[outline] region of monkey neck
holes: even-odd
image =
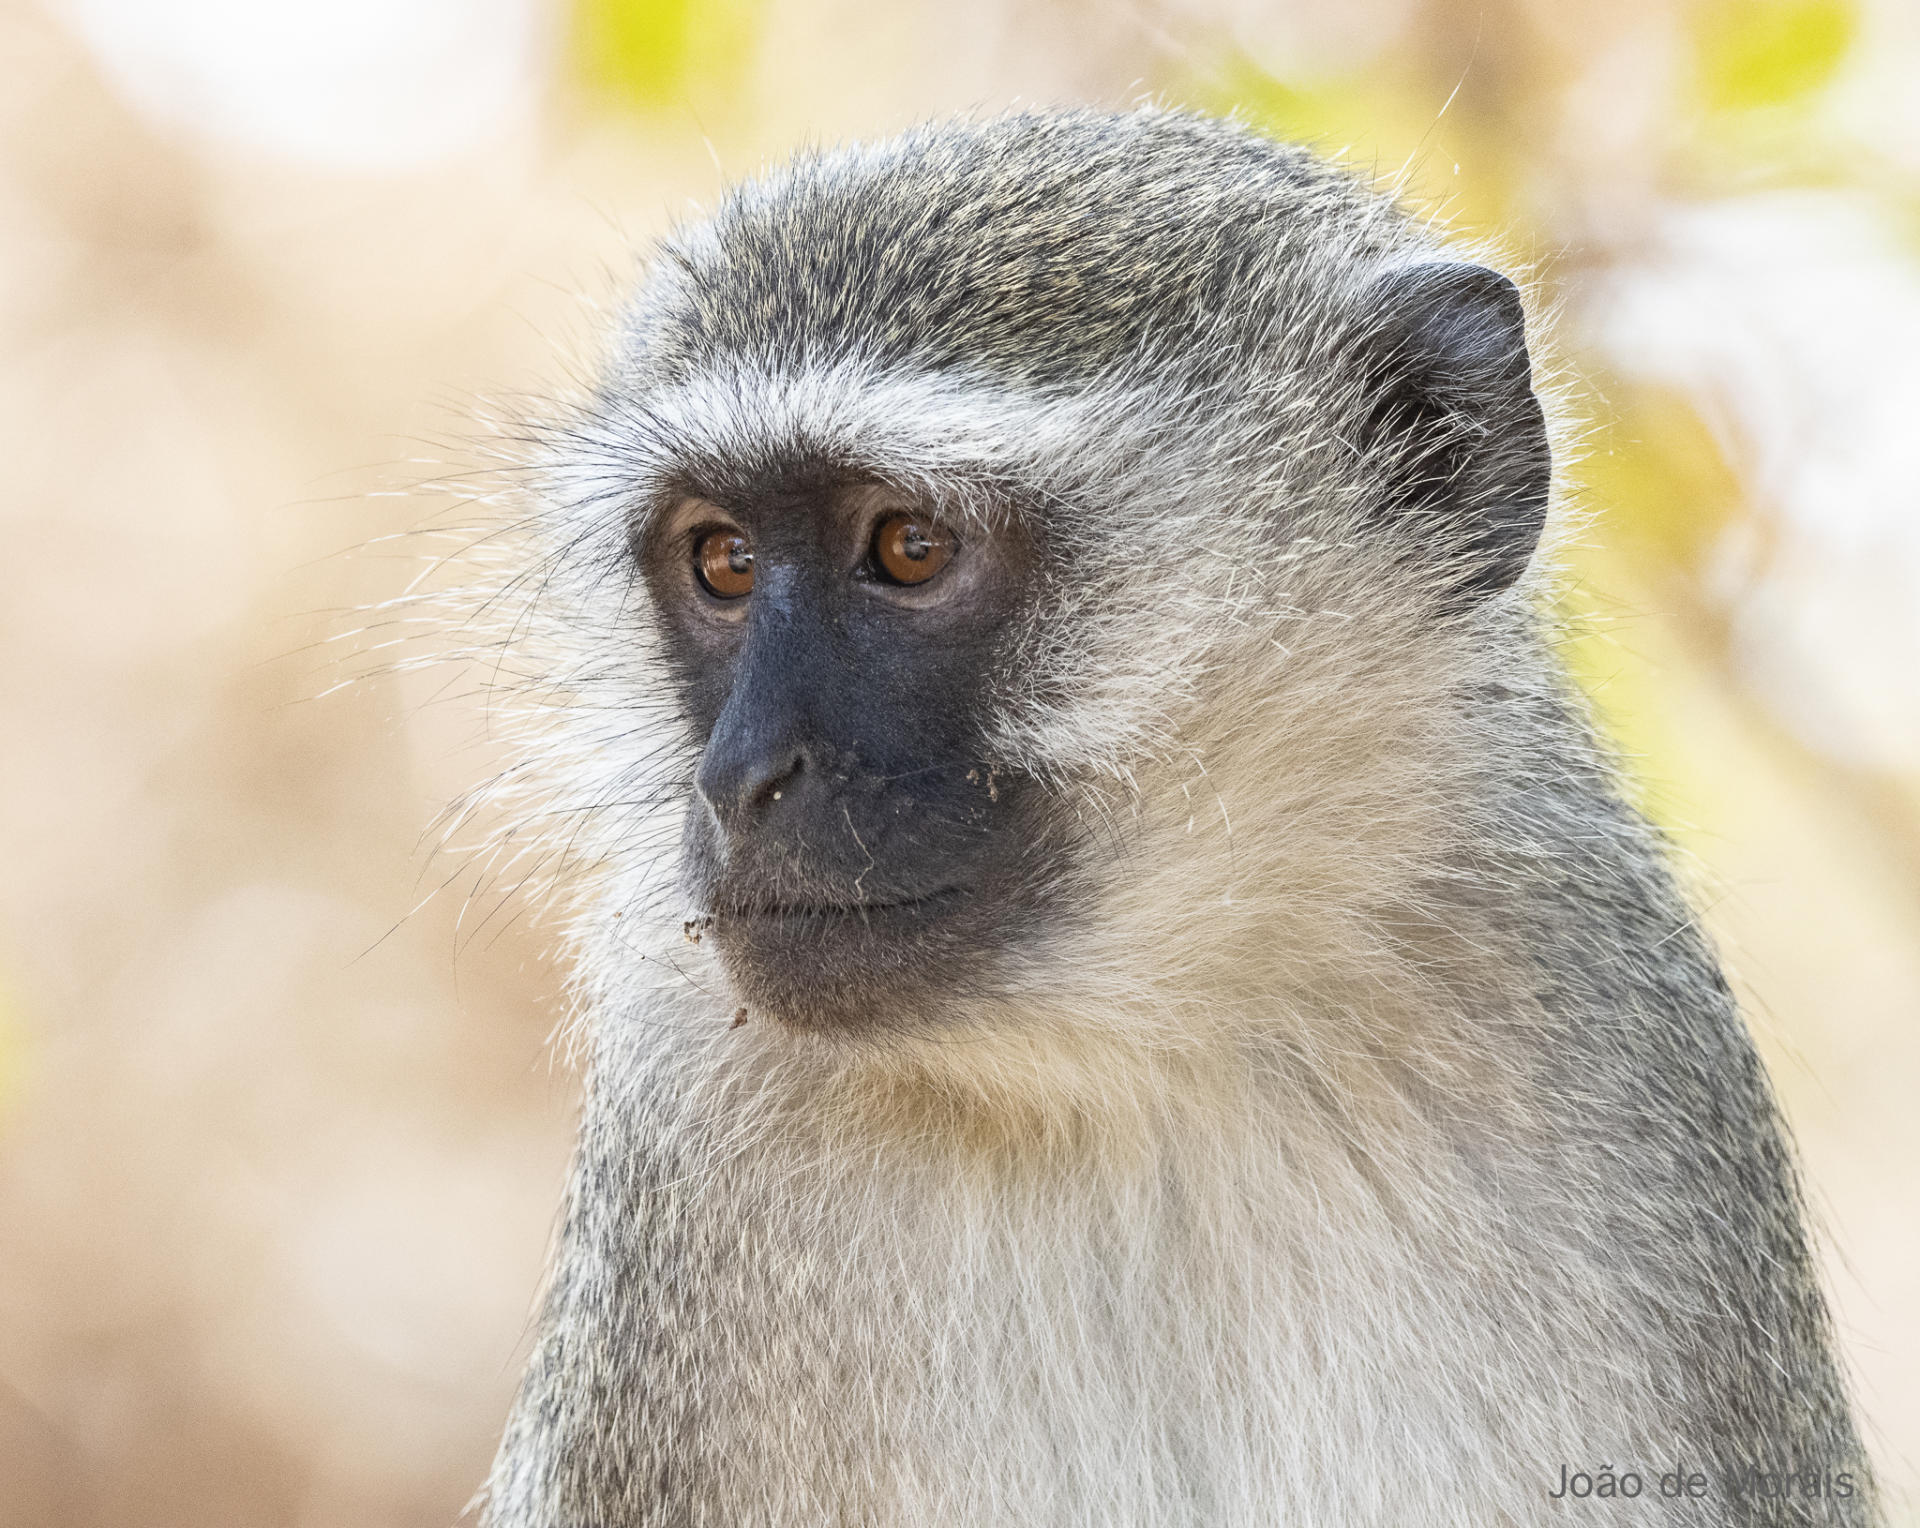
[[[606,1218],[588,1246],[645,1250],[589,1262],[577,1289],[659,1334],[623,1347],[622,1394],[640,1420],[616,1444],[646,1456],[622,1461],[621,1478],[645,1479],[668,1467],[706,1492],[785,1493],[770,1521],[867,1521],[1104,1521],[1101,1492],[1153,1493],[1173,1481],[1220,1498],[1193,1520],[1253,1521],[1278,1490],[1306,1508],[1345,1478],[1342,1449],[1390,1421],[1443,1450],[1423,1471],[1512,1446],[1498,1479],[1530,1486],[1553,1396],[1490,1444],[1462,1373],[1442,1364],[1402,1373],[1398,1354],[1432,1349],[1475,1356],[1488,1348],[1482,1287],[1536,1288],[1561,1251],[1484,1207],[1473,1151],[1449,1142],[1412,1084],[1367,1098],[1335,1093],[1321,1070],[1279,1046],[1159,1055],[1076,1099],[845,1048],[683,1007],[616,1029],[600,1055],[580,1166],[587,1215]],[[1477,1363],[1518,1391],[1541,1352],[1518,1345]],[[728,1398],[712,1415],[684,1416],[688,1395]],[[1583,1440],[1609,1442],[1607,1417],[1588,1414]],[[1600,1329],[1574,1314],[1549,1339]],[[1345,1521],[1350,1505],[1328,1497],[1320,1521]]]

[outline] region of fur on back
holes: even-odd
[[[1649,829],[1625,805],[1553,658],[1539,575],[1464,611],[1449,603],[1450,553],[1388,534],[1367,518],[1385,464],[1360,447],[1364,275],[1393,260],[1441,256],[1432,236],[1347,174],[1230,124],[1146,111],[1031,115],[932,127],[777,170],[662,246],[594,394],[539,432],[532,512],[496,554],[525,758],[494,789],[515,853],[561,871],[589,1096],[561,1246],[533,1360],[486,1495],[496,1528],[664,1524],[1430,1525],[1873,1522],[1869,1482],[1833,1363],[1786,1142],[1744,1027]],[[1087,849],[1060,869],[1081,912],[987,974],[954,1020],[831,1037],[746,1021],[679,894],[675,857],[695,763],[626,542],[631,514],[693,470],[719,482],[799,455],[835,461],[987,526],[1013,502],[1045,505],[1074,572],[1045,588],[1003,674],[994,767],[1053,781]],[[1738,1490],[1749,1470],[1851,1472],[1850,1498]],[[1562,1469],[1640,1473],[1635,1501],[1553,1501]],[[1679,1468],[1711,1477],[1708,1499],[1662,1499],[1656,1477]]]

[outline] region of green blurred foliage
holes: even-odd
[[[646,112],[675,107],[714,92],[731,92],[750,63],[762,20],[762,0],[574,0],[572,44],[578,77],[594,94]]]
[[[1575,465],[1579,496],[1593,506],[1603,522],[1602,539],[1628,552],[1636,562],[1694,582],[1703,580],[1713,551],[1746,507],[1741,482],[1689,395],[1678,390],[1609,379],[1597,386],[1616,412],[1597,432],[1598,445]]]
[[[1504,222],[1511,202],[1512,182],[1504,159],[1450,112],[1448,97],[1397,64],[1360,73],[1291,80],[1280,79],[1243,54],[1234,53],[1202,75],[1173,83],[1167,94],[1183,104],[1217,114],[1236,114],[1267,135],[1312,146],[1404,191],[1431,215],[1458,226],[1484,229]],[[1460,175],[1459,164],[1470,154],[1475,174]]]
[[[1711,111],[1735,111],[1788,105],[1805,100],[1830,83],[1845,58],[1857,32],[1857,15],[1847,0],[1723,0],[1694,13],[1694,33],[1700,89],[1705,106]]]
[[[1642,611],[1687,612],[1686,631],[1695,643],[1717,648],[1724,642],[1725,626],[1700,609],[1694,592],[1706,585],[1717,548],[1749,509],[1738,474],[1691,398],[1678,390],[1605,377],[1590,379],[1593,392],[1607,400],[1608,415],[1589,428],[1585,452],[1570,462],[1568,496],[1585,521],[1569,554],[1571,578],[1560,597],[1567,620],[1560,651],[1572,676],[1593,699],[1606,734],[1639,773],[1674,783],[1688,754],[1686,717],[1677,713],[1674,676],[1638,647]],[[1684,803],[1701,799],[1691,787],[1677,792],[1642,791],[1638,804],[1678,842],[1690,845],[1695,831]]]

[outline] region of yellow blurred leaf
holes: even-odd
[[[1708,680],[1698,671],[1683,679],[1671,667],[1684,661],[1694,667],[1715,638],[1691,620],[1710,604],[1703,593],[1714,577],[1713,561],[1731,527],[1750,511],[1740,479],[1693,399],[1682,390],[1607,378],[1597,381],[1613,412],[1575,468],[1574,500],[1594,513],[1594,524],[1570,552],[1571,583],[1562,596],[1569,620],[1560,648],[1569,670],[1595,704],[1604,729],[1643,779],[1673,781],[1687,774],[1689,719],[1677,697]],[[1685,811],[1675,814],[1672,800],[1656,792],[1638,798],[1640,807],[1684,843],[1692,838]],[[1641,649],[1648,642],[1663,642],[1669,650],[1657,660]],[[1693,643],[1690,659],[1673,637],[1682,632]],[[1642,611],[1664,611],[1664,625],[1647,621]]]
[[[583,81],[595,91],[647,110],[681,103],[691,91],[726,82],[741,71],[750,56],[761,18],[761,0],[575,0],[573,34],[576,66]]]
[[[1503,147],[1475,134],[1461,113],[1446,114],[1443,100],[1418,81],[1391,70],[1290,81],[1278,78],[1244,55],[1234,54],[1209,72],[1174,87],[1172,96],[1209,113],[1236,113],[1259,131],[1279,140],[1305,144],[1389,183],[1427,213],[1458,229],[1504,226],[1510,220],[1508,160]]]
[[[1744,490],[1712,432],[1685,393],[1665,388],[1615,383],[1608,391],[1616,413],[1604,436],[1605,446],[1580,462],[1578,471],[1584,495],[1598,506],[1602,521],[1598,536],[1608,544],[1630,549],[1635,561],[1658,578],[1702,579],[1708,560],[1729,525],[1745,510]]]
[[[1853,41],[1858,21],[1849,0],[1729,0],[1706,9],[1701,15],[1697,39],[1702,88],[1708,105],[1717,110],[1739,110],[1788,104],[1823,88],[1833,77]]]

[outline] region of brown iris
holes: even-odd
[[[708,592],[721,599],[736,599],[747,595],[753,587],[753,554],[750,542],[736,530],[712,530],[700,537],[695,549],[695,568],[700,581]]]
[[[936,575],[949,562],[954,550],[951,538],[937,527],[918,517],[907,514],[895,514],[882,521],[876,529],[872,550],[873,561],[881,573],[896,584],[909,585],[924,583]]]

